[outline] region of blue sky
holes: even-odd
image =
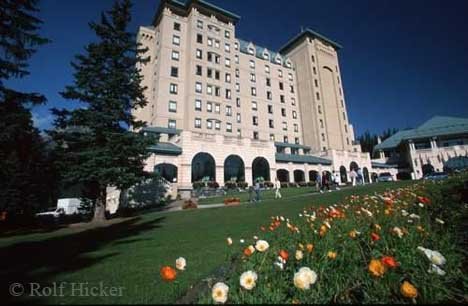
[[[241,16],[237,29],[237,37],[252,41],[271,50],[276,50],[300,31],[301,26],[309,27],[341,44],[344,48],[339,51],[339,56],[345,96],[349,116],[357,136],[367,130],[378,133],[387,128],[415,127],[435,115],[468,117],[468,83],[467,79],[468,59],[468,0],[413,0],[409,1],[367,0],[329,0],[325,1],[301,0],[278,1],[264,0],[247,1],[231,0],[209,0],[214,4],[229,10]],[[11,83],[15,87],[44,94],[48,100],[47,105],[34,108],[33,112],[36,125],[41,129],[50,128],[51,118],[49,111],[50,107],[69,107],[77,104],[65,100],[58,94],[64,87],[72,82],[71,60],[95,37],[88,27],[88,22],[98,19],[101,11],[109,9],[112,5],[113,0],[41,0],[39,17],[44,21],[41,34],[53,41],[36,52],[31,62],[29,77]],[[131,30],[136,31],[139,25],[150,25],[160,0],[134,0],[133,15]]]

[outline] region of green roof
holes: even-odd
[[[179,133],[183,130],[173,128],[161,127],[146,127],[141,130],[144,132],[146,132],[158,134],[166,134],[170,135],[181,134]]]
[[[341,45],[326,37],[319,33],[312,30],[308,28],[307,28],[301,32],[290,40],[282,47],[281,47],[279,52],[283,54],[286,53],[304,38],[307,37],[316,38],[331,45],[332,46],[336,49],[341,49],[342,47]]]
[[[174,144],[165,142],[160,142],[156,144],[149,147],[148,149],[150,152],[157,153],[163,155],[178,155],[182,154],[182,148]]]
[[[276,142],[275,141],[275,146],[278,147],[283,147],[298,148],[298,149],[300,148],[308,150],[311,149],[309,146],[301,145],[292,143]]]
[[[303,163],[314,164],[331,165],[332,163],[330,160],[310,155],[302,155],[290,154],[276,153],[275,156],[277,162],[289,162],[298,163],[305,164]]]
[[[390,137],[381,143],[375,146],[374,150],[383,150],[395,148],[404,141],[416,139],[427,138],[438,136],[459,135],[464,134],[468,134],[468,119],[465,118],[442,116],[435,116],[414,129],[400,131]]]
[[[238,38],[239,46],[239,51],[243,53],[251,55],[257,57],[257,58],[265,60],[277,65],[281,65],[286,68],[292,68],[292,63],[289,59],[278,53],[273,51],[268,50],[267,48],[263,47],[257,45],[252,42],[248,41]],[[249,54],[248,49],[249,44],[252,44],[255,50],[254,49],[254,54]],[[264,52],[268,53],[270,59],[266,59],[262,56]],[[281,63],[276,62],[276,58],[278,55],[281,59]],[[288,67],[287,64],[288,60],[291,64],[291,67]]]
[[[372,167],[375,168],[396,168],[399,166],[397,165],[387,164],[385,163],[375,162],[371,162]]]

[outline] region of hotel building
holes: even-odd
[[[382,171],[396,173],[396,169],[389,169],[387,164],[371,161],[369,153],[362,153],[354,137],[353,127],[348,118],[338,56],[341,45],[310,29],[305,29],[276,51],[236,37],[236,28],[240,16],[201,0],[176,1],[162,0],[151,26],[140,26],[137,41],[148,49],[149,62],[140,67],[149,104],[144,108],[134,112],[136,117],[147,122],[146,132],[156,134],[159,140],[151,149],[152,153],[146,164],[146,171],[159,171],[181,191],[189,191],[194,183],[202,180],[217,181],[221,186],[230,181],[245,181],[250,185],[257,177],[272,182],[277,176],[280,181],[293,182],[308,182],[314,180],[318,172],[340,172],[342,182],[346,182],[351,168],[361,167],[368,182],[374,173]]]

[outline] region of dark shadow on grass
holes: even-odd
[[[91,255],[87,253],[98,251],[119,240],[134,236],[153,229],[161,227],[160,223],[166,218],[160,217],[149,221],[140,222],[140,218],[134,218],[118,223],[102,227],[95,228],[71,234],[66,234],[41,241],[32,241],[17,243],[0,249],[0,300],[3,304],[18,303],[25,303],[23,299],[12,296],[9,292],[9,288],[12,283],[18,283],[25,284],[33,282],[39,283],[43,286],[56,280],[55,276],[60,273],[69,273],[87,268],[119,254],[115,252],[102,255]],[[27,303],[44,303],[44,300],[37,299],[33,300],[28,299]],[[133,240],[124,240],[123,243],[129,243]]]

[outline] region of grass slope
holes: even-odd
[[[365,194],[408,185],[412,182],[393,183],[362,186],[336,192],[279,200],[266,200],[258,205],[246,205],[235,207],[148,214],[119,223],[87,230],[69,228],[47,233],[7,237],[0,239],[0,283],[2,287],[1,301],[8,302],[79,304],[98,303],[114,304],[135,303],[172,303],[191,286],[207,276],[226,259],[226,237],[249,237],[259,229],[259,222],[264,222],[269,216],[281,214],[286,217],[295,215],[307,205],[333,203],[351,194]],[[13,281],[25,284],[31,281],[40,282],[42,286],[55,282],[66,282],[64,293],[65,297],[29,297],[15,298],[8,295],[8,287]],[[113,297],[71,296],[71,282],[87,282],[87,286],[99,286],[100,281],[105,286],[123,287],[122,297]],[[168,284],[160,281],[159,270],[162,265],[174,265],[175,259],[181,255],[187,259],[187,270],[180,274],[176,284]]]

